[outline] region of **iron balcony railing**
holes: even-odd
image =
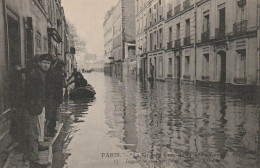
[[[204,42],[210,41],[209,40],[209,31],[205,31],[207,32],[203,32],[201,35],[201,41]]]
[[[190,0],[185,0],[183,3],[183,9],[185,10],[189,8],[190,6]]]
[[[184,40],[184,44],[185,46],[190,45],[191,45],[191,37],[189,36],[187,37],[185,37]]]
[[[175,40],[175,47],[180,47],[181,45],[181,39],[177,39],[179,40]]]
[[[215,31],[215,38],[219,40],[222,39],[226,38],[225,37],[225,29],[223,28],[219,29],[221,28],[216,28]]]
[[[172,49],[173,47],[172,43],[173,45],[173,42],[171,41],[167,43],[167,49]]]
[[[176,15],[180,13],[181,11],[181,5],[180,4],[178,5],[174,8],[174,14]]]
[[[234,35],[242,35],[246,33],[247,31],[247,20],[242,21],[237,23],[234,23],[233,28]]]
[[[167,12],[167,19],[171,18],[172,16],[172,10],[171,10]]]

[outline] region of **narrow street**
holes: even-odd
[[[260,166],[259,159],[260,138],[259,137],[259,126],[260,120],[258,99],[254,97],[247,97],[242,93],[233,94],[225,91],[219,91],[209,88],[197,87],[193,85],[182,85],[172,82],[156,82],[152,83],[139,81],[134,78],[124,78],[122,82],[117,79],[107,76],[102,73],[93,72],[83,74],[89,83],[94,87],[97,93],[95,99],[74,102],[70,101],[63,103],[61,111],[62,121],[64,124],[63,130],[54,146],[54,155],[53,168],[68,167],[83,168],[87,167],[94,168],[112,168],[116,167],[121,168],[136,168],[140,167],[149,168],[180,168],[185,167],[189,168],[193,167],[208,168],[227,167],[256,168]]]

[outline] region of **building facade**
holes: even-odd
[[[176,79],[187,82],[196,83],[221,83],[237,85],[252,85],[259,84],[259,14],[259,6],[260,2],[257,0],[164,0],[152,0],[148,1],[144,0],[136,0],[136,27],[137,33],[136,37],[138,52],[137,51],[138,67],[138,73],[142,76],[150,76],[150,65],[154,65],[154,77],[159,80]]]
[[[133,56],[126,60],[135,60],[135,55],[130,53],[132,53],[132,45],[127,44],[135,44],[135,13],[134,15],[135,7],[135,3],[130,0],[119,0],[116,6],[112,8],[107,12],[103,26],[104,30],[104,43],[105,55],[107,59],[110,59],[110,63],[106,64],[105,68],[108,72],[107,73],[117,76],[121,77],[123,72],[123,64],[127,55]],[[126,45],[131,47],[127,48],[126,49]]]
[[[9,130],[10,120],[10,116],[19,101],[21,97],[21,90],[23,89],[25,76],[16,72],[15,67],[17,65],[26,68],[29,60],[37,54],[50,53],[58,57],[66,62],[66,70],[70,65],[73,55],[69,53],[70,49],[70,45],[67,38],[69,34],[67,30],[66,21],[63,8],[62,9],[60,0],[26,0],[20,1],[10,0],[8,1],[4,0],[0,2],[0,80],[0,138],[0,154],[10,141]]]

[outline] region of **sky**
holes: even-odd
[[[105,15],[107,11],[111,9],[111,7],[117,4],[118,0],[62,0],[62,5],[64,8],[66,19],[76,27],[77,33],[82,39],[86,41],[87,47],[86,45],[87,51],[87,52],[93,54],[97,54],[98,59],[103,59],[104,55],[104,41],[103,24]],[[77,58],[80,60],[83,58]]]

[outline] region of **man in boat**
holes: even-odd
[[[75,87],[73,88],[84,87],[88,86],[88,83],[86,79],[84,79],[83,75],[81,76],[82,75],[77,75],[77,76],[73,78],[75,79],[67,84],[69,85],[73,83],[75,83]]]
[[[77,70],[76,68],[73,68],[73,73],[72,74],[68,79],[69,82],[73,76],[75,81],[76,78],[79,78],[79,76],[83,78],[84,78],[82,74],[78,71]]]

